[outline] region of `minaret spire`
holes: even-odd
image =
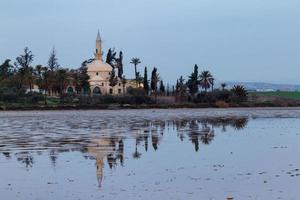
[[[96,40],[99,41],[97,40],[101,41],[100,32],[98,28],[98,32]]]
[[[96,60],[100,60],[103,61],[102,56],[102,41],[101,39],[99,29],[98,31],[96,41],[96,47],[95,58]]]

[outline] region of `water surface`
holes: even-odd
[[[299,199],[300,193],[300,145],[300,109],[232,109],[228,110],[214,109],[172,109],[168,110],[132,110],[110,111],[84,111],[0,112],[0,189],[1,199],[19,200],[38,199],[83,199],[224,199],[231,196],[237,199]]]

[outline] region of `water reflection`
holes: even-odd
[[[248,124],[248,117],[240,117],[234,118],[230,118],[179,119],[163,120],[146,120],[132,121],[129,123],[114,123],[112,124],[107,121],[99,121],[100,126],[97,126],[97,121],[87,122],[81,126],[73,122],[69,121],[53,130],[46,130],[43,126],[29,127],[31,131],[19,131],[9,134],[0,134],[0,140],[1,142],[0,151],[6,159],[12,159],[13,156],[29,170],[34,165],[35,161],[34,156],[37,154],[47,153],[52,164],[55,167],[60,153],[72,151],[80,151],[85,158],[95,160],[97,178],[100,188],[102,184],[104,175],[104,166],[107,164],[111,169],[119,166],[123,166],[125,161],[124,150],[125,146],[124,144],[126,140],[134,140],[133,152],[131,154],[133,159],[140,159],[143,155],[140,149],[143,147],[146,154],[151,147],[154,151],[158,151],[162,140],[165,134],[170,134],[175,132],[178,139],[182,141],[189,140],[192,145],[194,150],[198,153],[200,144],[208,145],[212,143],[217,134],[215,130],[218,129],[222,132],[225,132],[229,129],[241,130]],[[37,126],[33,122],[32,126]],[[25,125],[25,130],[29,128]]]

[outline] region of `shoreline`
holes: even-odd
[[[125,104],[127,105],[115,104],[101,104],[97,105],[64,105],[46,106],[38,105],[10,106],[0,106],[0,112],[11,111],[53,111],[76,110],[139,110],[162,109],[224,109],[228,110],[233,109],[286,109],[300,109],[300,105],[284,106],[275,104],[270,106],[271,105],[251,105],[249,104],[231,105],[228,107],[218,107],[214,105],[202,104],[145,104],[133,105]]]

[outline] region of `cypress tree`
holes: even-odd
[[[144,77],[143,81],[144,89],[147,95],[148,93],[149,95],[149,87],[148,78],[147,71],[147,67],[145,67],[144,72]]]
[[[165,92],[165,87],[162,79],[160,82],[160,91],[163,95]]]
[[[113,69],[111,73],[111,75],[109,81],[109,85],[112,87],[116,86],[118,82],[118,79],[115,74],[115,70]]]
[[[157,91],[157,84],[159,80],[159,77],[157,72],[157,68],[154,68],[152,72],[151,79],[151,84],[150,84],[152,92],[156,93]]]
[[[194,96],[198,91],[198,83],[199,85],[198,77],[198,68],[197,63],[194,67],[194,71],[192,73],[189,77],[188,81],[187,82],[187,86],[189,89],[190,94]]]

